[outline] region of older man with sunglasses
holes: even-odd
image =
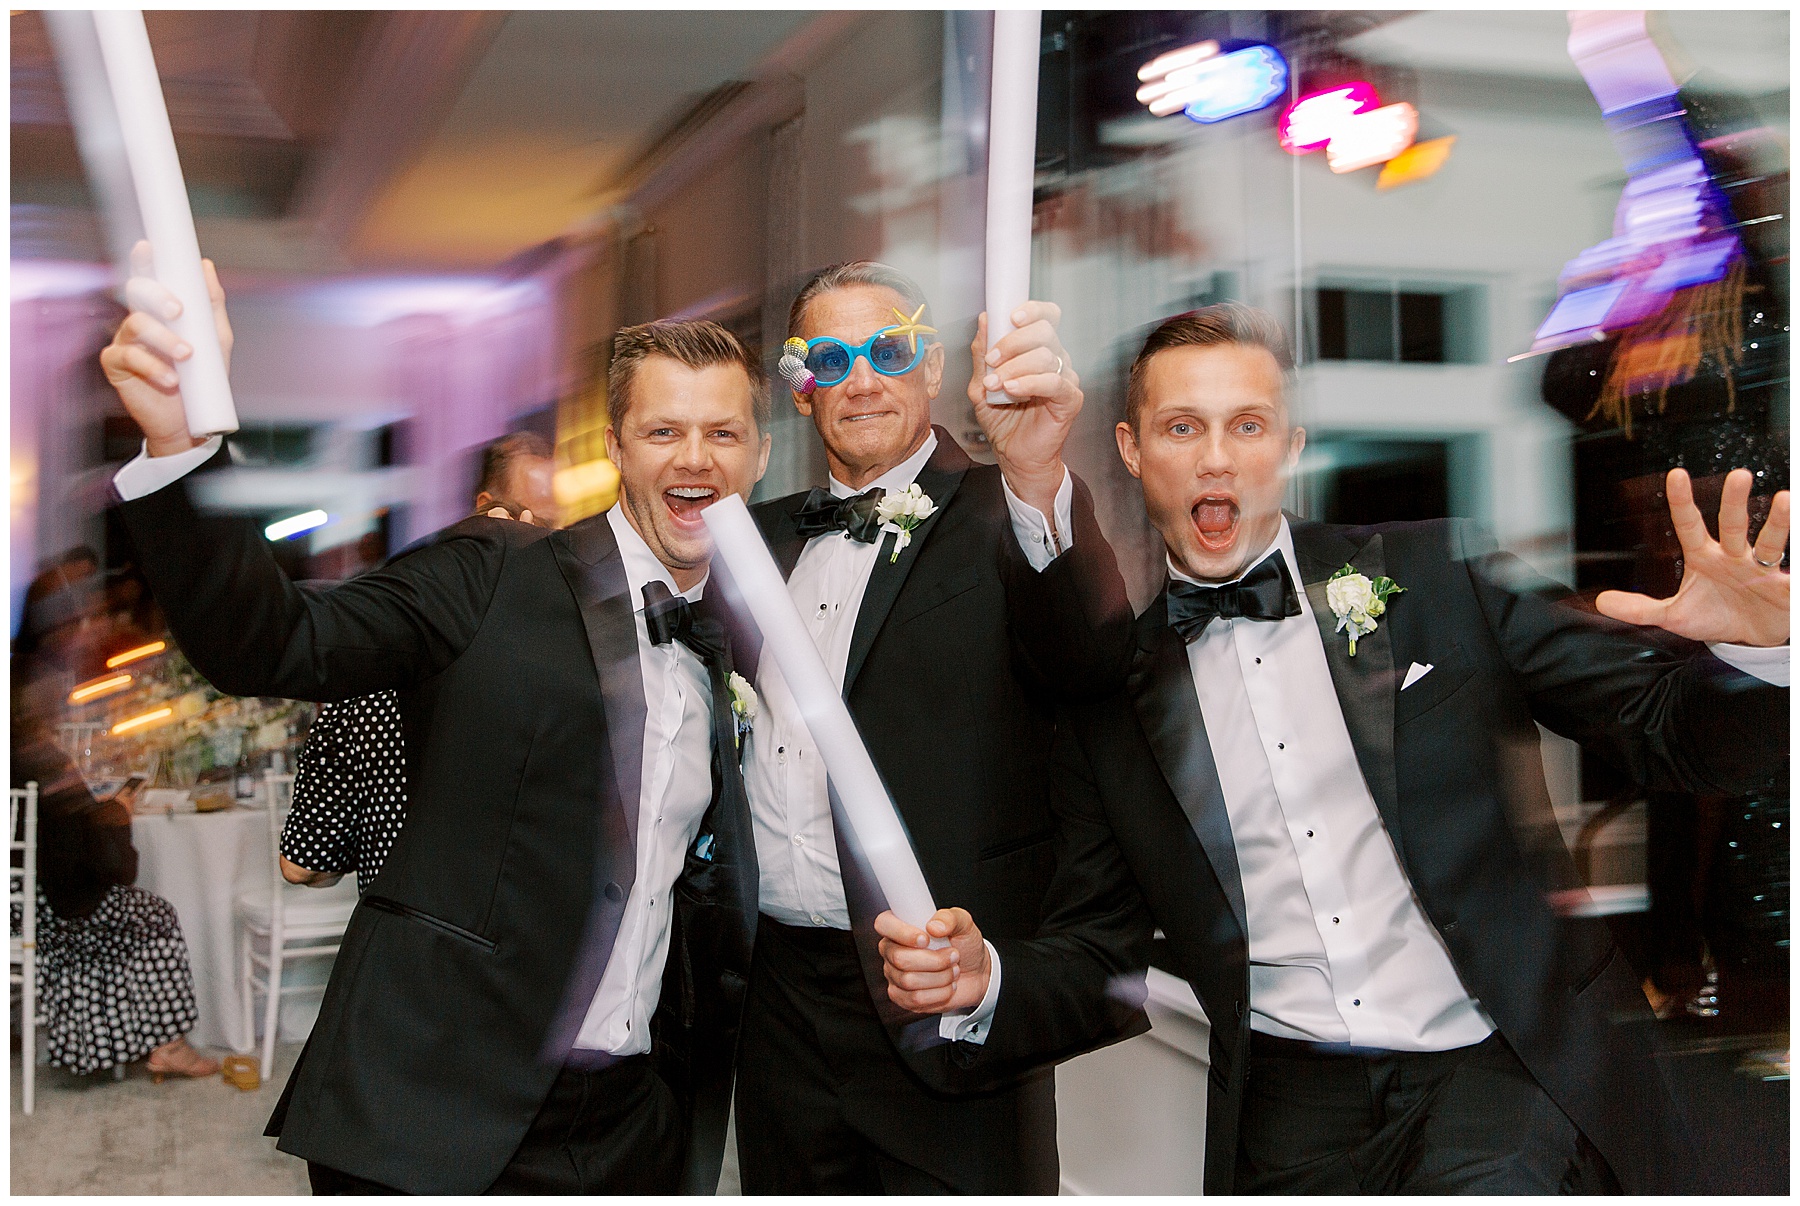
[[[859,261],[822,270],[801,289],[792,306],[783,375],[825,443],[830,485],[760,505],[755,515],[898,807],[931,888],[944,899],[981,898],[991,933],[1032,934],[1055,862],[1046,776],[1053,696],[1105,691],[1123,681],[1131,616],[1122,580],[1085,493],[1060,458],[1083,393],[1057,336],[1057,307],[1029,301],[990,351],[985,320],[977,329],[970,395],[999,465],[977,465],[931,417],[946,359],[919,286],[887,265]],[[975,1081],[965,1069],[986,1032],[983,1013],[945,1020],[902,1013],[888,1001],[872,922],[886,904],[837,815],[817,748],[773,662],[761,658],[757,683],[764,706],[744,754],[759,859],[761,916],[736,1091],[740,1164],[746,1193],[1057,1192],[1053,1082],[1048,1068],[1003,1081]],[[1004,391],[1011,404],[988,406],[987,390]],[[1137,1019],[1121,1008],[1121,1032]]]

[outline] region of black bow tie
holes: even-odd
[[[810,491],[795,520],[798,535],[806,539],[836,531],[845,532],[853,539],[863,543],[873,543],[879,538],[882,522],[878,515],[878,506],[885,492],[881,487],[874,487],[864,492],[844,499],[837,498],[827,489],[815,488]]]
[[[709,665],[724,653],[723,627],[715,621],[695,616],[693,608],[685,597],[672,594],[667,585],[660,581],[649,581],[642,588],[646,626],[653,645],[660,646],[679,640]]]
[[[1168,622],[1187,643],[1197,638],[1213,618],[1275,621],[1302,614],[1297,595],[1284,558],[1278,550],[1237,582],[1215,588],[1205,587],[1174,579],[1168,586]]]

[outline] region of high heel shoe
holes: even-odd
[[[205,1057],[191,1047],[183,1037],[152,1051],[145,1063],[154,1083],[160,1084],[168,1076],[204,1078],[217,1074],[221,1068],[218,1061]]]

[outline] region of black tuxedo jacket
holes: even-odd
[[[1654,1064],[1654,1022],[1632,972],[1601,919],[1567,916],[1554,893],[1581,885],[1556,825],[1542,771],[1537,721],[1658,788],[1737,793],[1786,781],[1787,694],[1727,666],[1698,645],[1609,621],[1556,600],[1564,593],[1461,523],[1439,521],[1358,528],[1294,523],[1294,546],[1361,770],[1424,911],[1445,940],[1458,972],[1534,1076],[1606,1157],[1627,1192],[1679,1192],[1696,1165],[1680,1109]],[[1169,940],[1159,963],[1190,982],[1212,1022],[1205,1192],[1231,1193],[1249,1025],[1246,911],[1235,846],[1182,640],[1167,626],[1164,595],[1140,617],[1129,687],[1112,701],[1072,708],[1056,756],[1057,802],[1065,852],[1044,937],[1032,942],[996,940],[1005,976],[983,1060],[1032,1060],[1091,1042],[1098,1000],[1116,978],[1141,973],[1151,916]],[[1404,587],[1352,659],[1325,600],[1325,581],[1346,562],[1371,578],[1386,574]],[[1402,694],[1403,675],[1413,661],[1436,668]]]
[[[1131,611],[1116,560],[1097,524],[1085,486],[1075,484],[1073,547],[1040,573],[1031,569],[1013,531],[999,469],[974,463],[945,430],[937,428],[938,446],[916,480],[937,507],[894,562],[889,560],[895,537],[886,535],[860,607],[846,668],[844,691],[848,706],[899,811],[936,902],[969,906],[992,934],[1025,937],[1036,932],[1056,859],[1047,773],[1055,717],[1050,695],[1100,698],[1122,684],[1131,646]],[[899,1011],[888,1000],[872,921],[887,906],[834,808],[841,864],[856,943],[872,998],[907,1064],[930,1089],[951,1093],[994,1088],[1006,1082],[962,1067],[957,1047],[938,1038],[938,1020]],[[760,504],[753,513],[785,576],[791,574],[806,544],[793,523],[806,495],[797,494]],[[1120,1027],[1147,1023],[1127,1009],[1112,1020]]]
[[[351,918],[313,1033],[270,1125],[282,1151],[412,1193],[482,1192],[503,1169],[547,1096],[601,980],[634,875],[645,708],[633,610],[622,559],[604,515],[553,534],[519,523],[472,517],[393,564],[325,591],[301,591],[286,579],[251,523],[198,516],[183,482],[121,506],[152,588],[184,653],[222,692],[333,701],[397,687],[406,734],[409,816],[379,879]],[[714,680],[714,797],[678,885],[675,932],[653,1036],[660,1067],[692,1112],[685,1186],[706,1193],[717,1186],[736,1032],[754,932],[758,880],[746,801],[718,674]]]

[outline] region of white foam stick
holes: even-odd
[[[45,10],[42,15],[52,39],[64,93],[82,160],[108,237],[110,251],[122,283],[129,271],[131,248],[144,234],[111,88],[107,78],[92,12],[77,10]]]
[[[157,70],[141,11],[125,10],[70,15],[92,20],[111,100],[111,110],[143,233],[151,245],[155,278],[177,296],[184,310],[170,325],[194,352],[176,365],[190,432],[198,437],[234,431],[239,427],[201,262],[196,231]],[[94,140],[99,155],[106,156],[107,135],[100,132]],[[119,175],[112,166],[94,172],[96,179]],[[81,107],[95,112],[100,105],[72,107],[72,118],[82,120]],[[104,204],[110,185],[96,188]],[[118,225],[120,219],[108,217],[109,229]]]
[[[723,560],[787,686],[820,753],[858,846],[876,877],[889,909],[904,921],[922,928],[935,911],[930,891],[891,797],[870,757],[841,694],[793,602],[776,563],[740,496],[728,495],[701,512],[715,545],[715,556]]]
[[[1037,118],[1037,89],[1041,18],[1040,10],[999,10],[994,15],[988,154],[985,295],[989,347],[1012,330],[1011,313],[1030,297],[1032,204]],[[990,405],[1008,404],[1015,400],[1001,391],[988,394]]]

